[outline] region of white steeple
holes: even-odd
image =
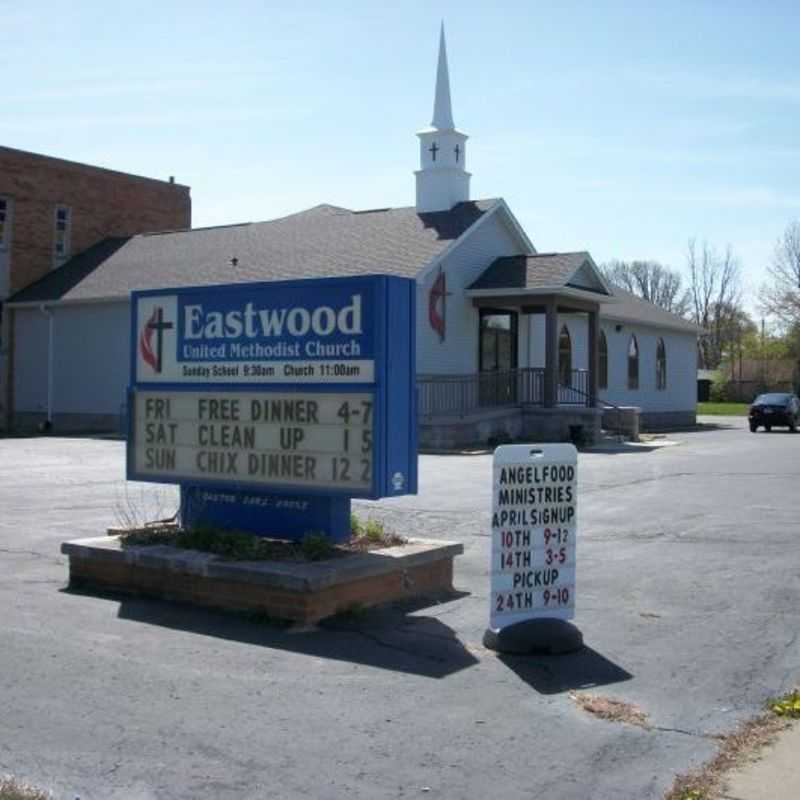
[[[430,128],[419,131],[421,168],[416,173],[416,208],[419,213],[449,210],[458,203],[469,199],[469,183],[470,175],[465,169],[467,136],[456,129],[453,121],[444,28],[443,22],[440,35],[438,63],[433,117]]]
[[[452,114],[448,68],[444,27],[442,22],[440,36],[433,118],[431,124],[432,128],[443,130],[455,129]]]

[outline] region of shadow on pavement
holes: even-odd
[[[582,450],[579,452],[594,455],[618,455],[651,453],[655,450],[664,449],[664,445],[630,444],[622,443],[620,444],[604,444]]]
[[[683,429],[681,432],[690,433],[696,433],[720,431],[741,430],[747,430],[746,426],[743,427],[735,424],[720,422],[698,422],[695,427]]]
[[[83,594],[120,601],[118,618],[180,631],[233,641],[248,645],[361,664],[383,669],[435,678],[442,678],[477,664],[478,660],[465,648],[452,629],[434,616],[411,615],[415,610],[436,607],[438,601],[447,603],[468,593],[454,592],[434,599],[411,601],[377,609],[330,618],[317,627],[299,628],[256,616],[218,611],[151,599],[65,589],[67,594]]]
[[[570,690],[589,689],[630,680],[633,675],[588,646],[574,653],[555,656],[535,656],[503,655],[499,656],[500,660],[535,690],[545,695],[561,693]]]

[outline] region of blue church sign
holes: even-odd
[[[323,531],[338,541],[348,536],[351,497],[374,498],[417,493],[414,312],[414,281],[386,276],[357,277],[132,292],[132,345],[127,474],[129,480],[180,483],[183,524],[204,524],[285,538],[300,538],[308,531]]]

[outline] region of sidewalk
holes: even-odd
[[[720,796],[726,800],[798,800],[800,796],[800,722],[795,721],[790,728],[780,734],[776,742],[765,750],[755,761],[745,764],[729,773],[725,780],[725,789]]]

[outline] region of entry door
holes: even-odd
[[[517,312],[487,309],[482,309],[479,315],[479,371],[479,398],[481,406],[512,404],[517,402],[516,383],[518,329],[518,317]]]

